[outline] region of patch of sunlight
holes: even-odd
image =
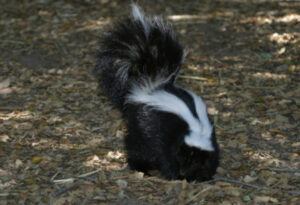
[[[272,137],[271,133],[267,131],[268,132],[265,132],[261,134],[262,138],[268,141],[272,139]]]
[[[271,24],[273,21],[273,19],[269,17],[258,17],[254,20],[259,24]]]
[[[250,17],[241,19],[240,22],[243,23],[247,24],[248,23],[264,24],[271,24],[273,22],[273,18],[264,16],[260,16],[256,17]]]
[[[251,157],[252,159],[257,160],[269,160],[273,158],[270,154],[265,153],[261,152],[255,152]]]
[[[275,22],[276,23],[285,23],[296,22],[300,22],[300,15],[298,14],[288,14],[282,17],[277,17],[277,18],[273,16],[264,16],[252,17],[246,18],[241,20],[242,23],[252,23],[254,22],[258,24],[271,24]]]
[[[13,112],[7,114],[3,113],[0,113],[0,119],[3,120],[9,120],[13,118],[16,119],[31,119],[35,116],[34,115],[32,112],[28,111],[20,111],[22,112],[17,111],[13,111]]]
[[[224,99],[224,100],[223,104],[227,106],[230,106],[234,104],[234,102],[231,98],[228,98]]]
[[[263,166],[286,166],[286,162],[281,160],[277,158],[279,156],[271,156],[274,154],[269,154],[262,151],[258,151],[249,156],[251,159],[262,163]]]
[[[222,112],[222,117],[225,118],[231,117],[232,113],[230,112],[224,112],[223,114]]]
[[[86,22],[82,23],[78,29],[75,31],[81,31],[92,30],[96,30],[104,28],[102,27],[106,25],[107,25],[111,22],[110,19],[102,19],[100,20],[93,20]]]
[[[222,97],[227,95],[227,92],[221,92],[219,93],[218,93],[214,96],[218,97]]]
[[[207,20],[212,18],[219,17],[233,16],[235,14],[231,11],[217,11],[214,13],[209,14],[195,15],[184,14],[180,15],[170,15],[166,18],[169,20],[176,21],[193,20]]]
[[[70,144],[64,143],[66,144],[60,144],[57,146],[56,147],[58,148],[67,150],[72,149],[83,149],[87,148],[87,146],[82,144],[79,145],[75,144]],[[72,136],[71,134],[67,134],[64,136]]]
[[[186,20],[197,19],[203,19],[203,16],[195,15],[171,15],[167,17],[169,20],[176,21]]]
[[[13,179],[9,180],[10,181],[6,180],[0,180],[0,189],[1,191],[9,188],[10,187],[11,187],[17,184],[15,180]],[[7,178],[10,174],[10,172],[6,170],[0,168],[0,175],[3,179]]]
[[[105,19],[107,20],[97,20],[84,22],[80,24],[72,23],[74,22],[68,23],[66,23],[60,27],[62,27],[62,29],[51,31],[53,32],[44,32],[40,33],[39,39],[40,38],[46,39],[51,38],[56,39],[62,36],[67,36],[71,34],[69,33],[80,32],[80,31],[95,30],[102,29],[103,27],[111,22],[110,19]]]
[[[191,65],[184,67],[184,69],[193,70],[198,70],[196,71],[202,70],[206,70],[211,71],[216,70],[215,67],[210,65],[206,64],[200,66],[199,64],[191,64]],[[195,58],[196,60],[196,57]]]
[[[284,15],[286,16],[278,18],[277,17],[276,22],[284,22],[284,23],[296,21],[296,22],[300,22],[300,15],[298,14],[287,14],[289,15]]]
[[[123,157],[124,155],[124,154],[118,151],[112,152],[114,151],[109,151],[107,155],[107,158],[112,159],[119,159]]]
[[[269,40],[275,42],[279,44],[293,43],[297,43],[299,41],[300,37],[300,33],[284,33],[282,34],[274,33],[270,35],[269,36]]]
[[[199,70],[200,66],[198,65],[194,65],[192,64],[188,66],[188,69],[191,70]]]
[[[258,72],[250,75],[254,76],[253,77],[261,79],[271,79],[276,80],[283,79],[287,79],[288,76],[285,74],[276,74],[268,72],[260,73],[262,72]]]
[[[273,123],[274,121],[275,120],[265,119],[262,120],[255,118],[252,120],[251,120],[250,124],[253,125],[258,125],[256,124],[265,125],[269,125]]]
[[[105,159],[101,159],[96,155],[94,155],[90,157],[87,159],[88,160],[84,162],[84,165],[87,166],[92,167],[103,164],[107,164],[110,162],[108,161],[104,158]]]
[[[90,156],[84,163],[85,166],[92,167],[101,167],[105,169],[106,170],[120,170],[124,168],[123,157],[124,159],[124,153],[123,153],[119,151],[110,151],[104,156],[106,157],[99,157],[96,155]]]
[[[208,107],[207,110],[208,114],[212,115],[216,115],[220,112],[214,107]]]
[[[283,47],[278,50],[276,52],[277,55],[281,55],[285,53],[286,52],[286,48],[284,47]]]
[[[3,182],[0,181],[0,190],[6,189],[17,184],[15,180],[9,180],[11,181]]]

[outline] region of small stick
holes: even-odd
[[[264,187],[259,186],[246,183],[236,180],[232,179],[220,178],[216,178],[216,180],[226,182],[238,184],[249,187],[256,189],[266,189],[268,188]]]
[[[51,178],[51,181],[54,181],[55,177],[61,172],[60,171],[56,172]]]
[[[12,40],[1,40],[1,42],[8,43],[21,44],[26,44],[24,42]]]
[[[75,179],[76,178],[66,178],[68,179],[63,179],[53,180],[54,183],[62,184],[63,183],[73,183]]]
[[[221,178],[217,178],[215,179],[206,181],[194,184],[195,186],[203,184],[213,183],[216,182],[221,181],[225,182],[238,184],[249,187],[256,189],[267,189],[266,187],[262,187],[246,183],[232,179]]]
[[[180,180],[175,180],[171,181],[160,179],[159,179],[156,177],[149,177],[145,179],[150,180],[155,182],[164,183],[168,183],[173,184],[182,183],[182,181]]]
[[[73,189],[82,184],[85,184],[80,181],[77,182],[68,187],[63,187],[63,188],[58,190],[58,191],[55,192],[55,196],[58,196],[64,193]]]
[[[103,169],[98,169],[94,171],[88,173],[82,174],[76,177],[64,179],[60,179],[54,180],[54,179],[57,174],[56,174],[51,178],[51,182],[52,181],[55,183],[70,183],[75,182],[73,181],[77,178],[84,178],[94,174],[102,170]]]
[[[269,190],[280,191],[285,193],[292,194],[298,196],[300,195],[300,193],[299,191],[291,190],[286,190],[273,188],[269,188],[264,186],[259,186],[246,183],[232,179],[221,178],[217,178],[215,179],[206,181],[194,184],[195,186],[203,184],[207,184],[212,183],[219,181],[221,181],[231,183],[237,184],[249,187],[255,189],[262,190],[260,189]]]
[[[212,189],[211,185],[210,187],[207,187],[200,191],[189,199],[186,203],[187,204],[188,204],[194,200],[200,195],[205,192],[210,190],[211,189]]]
[[[76,177],[81,178],[87,177],[96,173],[102,170],[103,169],[97,169],[97,170],[87,173],[79,175],[79,176]]]
[[[20,194],[18,193],[0,193],[0,197],[14,196],[18,196]]]
[[[179,78],[188,79],[199,80],[203,81],[207,81],[209,79],[202,77],[193,76],[179,75]]]

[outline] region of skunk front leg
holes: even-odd
[[[170,156],[170,154],[162,157],[160,161],[160,170],[163,175],[166,179],[171,180],[181,179],[180,174],[180,167],[178,162],[176,161],[174,156]]]
[[[129,156],[128,159],[128,164],[131,169],[134,170],[138,171],[143,172],[146,174],[148,174],[148,171],[152,169],[154,169],[152,165],[151,167],[151,163],[146,160]]]

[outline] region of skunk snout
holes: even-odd
[[[193,163],[184,168],[180,169],[180,177],[187,180],[188,181],[196,181],[200,182],[202,181],[211,180],[213,175],[215,174],[215,171],[213,169],[209,169],[209,166],[207,162],[206,162],[203,164],[198,161],[195,160]]]
[[[191,147],[183,143],[180,148],[180,150],[178,153],[178,160],[180,165],[179,174],[179,178],[185,179],[188,181],[194,181],[194,180],[199,182],[208,180],[212,179],[212,176],[216,173],[216,169],[218,165],[218,147],[215,147],[215,151],[211,152],[212,151],[206,151],[198,149],[200,148]]]

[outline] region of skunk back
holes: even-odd
[[[194,93],[176,85],[175,80],[185,55],[181,46],[170,26],[163,23],[159,17],[147,18],[134,3],[132,9],[133,18],[127,18],[110,31],[105,34],[102,39],[101,49],[98,54],[98,63],[94,70],[100,85],[115,106],[121,110],[127,122],[128,133],[125,137],[125,144],[128,156],[128,163],[131,168],[145,172],[151,169],[158,169],[168,179],[180,179],[184,178],[189,181],[196,180],[201,181],[210,179],[215,174],[219,157],[219,148],[216,140],[214,128],[209,119],[205,104],[200,97]]]
[[[98,54],[98,62],[94,71],[99,81],[100,85],[104,90],[111,100],[118,108],[123,109],[126,95],[129,93],[132,86],[149,80],[154,87],[167,83],[173,83],[179,70],[184,58],[184,54],[183,49],[176,36],[169,25],[163,23],[160,17],[155,17],[152,19],[145,17],[144,15],[136,5],[133,5],[132,12],[134,18],[128,18],[116,25],[114,29],[104,34],[102,38],[101,49]]]

